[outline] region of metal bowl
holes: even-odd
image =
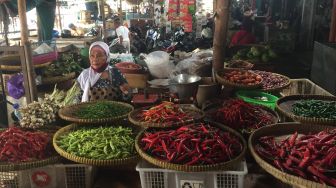
[[[170,91],[170,92],[178,94],[178,97],[181,99],[188,99],[191,97],[196,97],[198,86],[201,80],[201,77],[193,75],[184,74],[180,74],[171,79],[169,87]]]
[[[182,74],[180,74],[178,75],[174,77],[173,78],[172,80],[173,82],[172,81],[173,85],[175,81],[178,84],[189,84],[197,82],[201,80],[201,77],[194,75]]]

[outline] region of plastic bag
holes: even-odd
[[[23,74],[20,73],[13,76],[8,80],[7,84],[7,88],[9,96],[13,97],[15,99],[20,99],[23,95],[24,97],[25,93],[23,83]]]
[[[196,52],[191,56],[194,57],[198,57],[200,59],[208,58],[209,57],[213,57],[213,49],[207,49],[205,50],[200,50]]]
[[[171,72],[174,68],[176,66],[168,59],[170,58],[169,54],[163,51],[156,51],[147,55],[145,54],[139,54],[146,59],[144,59],[148,67],[150,73],[153,77],[158,78],[168,78]]]
[[[170,76],[171,77],[173,77],[179,74],[186,74],[195,75],[203,77],[209,77],[211,76],[212,64],[212,57],[206,58],[201,59],[196,56],[189,58],[183,60],[178,63]]]
[[[55,50],[48,45],[49,44],[43,43],[41,45],[34,50],[33,51],[33,55],[36,55],[49,53],[54,51]]]

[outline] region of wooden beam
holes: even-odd
[[[213,62],[213,67],[214,71],[220,70],[224,68],[225,48],[226,48],[227,28],[228,23],[229,19],[229,14],[230,0],[217,0],[216,7],[214,11],[215,15],[215,27],[213,44],[214,48]]]
[[[26,0],[18,0],[18,9],[20,22],[21,30],[21,43],[24,47],[24,54],[25,60],[21,65],[24,76],[26,74],[24,77],[25,87],[29,87],[29,93],[26,93],[27,103],[37,100],[37,92],[35,80],[35,74],[32,59],[32,52],[28,38],[28,30],[26,14]],[[22,61],[22,52],[20,55]]]
[[[329,42],[336,42],[336,0],[333,0],[333,6],[331,20],[331,24],[329,36]]]

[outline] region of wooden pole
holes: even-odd
[[[103,0],[99,0],[99,8],[100,14],[102,18],[103,26],[103,35],[105,39],[107,35],[106,34],[106,24],[105,13],[104,6],[104,2]]]
[[[215,28],[213,44],[214,48],[213,62],[213,67],[214,71],[220,70],[224,68],[225,48],[226,48],[227,28],[229,18],[229,14],[230,0],[217,0],[215,12]]]
[[[32,64],[32,53],[29,40],[28,39],[28,30],[26,14],[26,0],[18,0],[18,10],[20,22],[21,32],[21,43],[24,47],[25,59],[26,61],[22,64],[21,62],[21,65],[24,76],[25,87],[29,87],[29,93],[26,93],[26,99],[28,104],[32,102],[33,101],[37,100],[37,92],[35,80],[34,68]]]
[[[61,1],[57,0],[57,10],[58,14],[57,12],[58,16],[58,22],[60,31],[62,31],[62,24],[61,20],[60,7],[60,2]]]
[[[329,42],[336,42],[336,0],[333,0],[333,6],[331,20],[331,24],[329,36]]]
[[[122,21],[123,20],[122,9],[122,0],[120,0],[119,3],[119,17]]]

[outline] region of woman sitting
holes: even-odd
[[[234,34],[231,40],[229,47],[232,47],[238,45],[252,44],[256,42],[256,38],[252,33],[252,20],[248,19],[250,18],[245,18],[243,22],[240,30]]]
[[[130,90],[129,86],[126,80],[120,71],[116,68],[112,67],[108,65],[109,59],[109,48],[107,44],[103,42],[98,41],[91,44],[89,49],[89,53],[90,67],[82,71],[77,80],[80,86],[82,91],[81,102],[91,101],[96,100],[126,100],[129,98]]]

